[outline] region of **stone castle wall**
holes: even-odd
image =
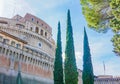
[[[53,79],[53,69],[49,66],[45,65],[45,63],[41,63],[41,64],[34,62],[30,63],[29,60],[27,59],[25,59],[29,61],[24,62],[26,61],[24,60],[25,58],[19,58],[20,54],[19,55],[17,58],[17,54],[13,52],[10,51],[7,55],[7,49],[3,48],[5,47],[0,47],[0,73],[2,73],[9,76],[12,74],[14,76],[16,76],[18,72],[19,61],[17,59],[21,60],[21,73],[24,79],[25,77],[28,78],[33,79],[34,77],[38,77],[38,81],[40,77],[41,78],[48,80],[46,79],[49,79],[52,83]],[[30,74],[31,76],[31,77],[29,76]],[[13,57],[14,59],[11,58]]]
[[[4,75],[6,74],[0,73],[0,84],[16,84],[16,76]],[[53,82],[46,81],[33,78],[32,79],[30,78],[26,78],[22,77],[22,84],[53,84]]]
[[[36,84],[53,84],[53,69],[54,61],[55,49],[55,45],[54,41],[52,37],[52,30],[50,26],[46,23],[40,19],[30,14],[27,14],[23,17],[17,15],[10,19],[0,17],[0,84],[10,84],[9,82],[10,80],[8,79],[9,77],[15,80],[18,72],[18,68],[20,68],[22,77],[24,81],[25,84],[26,84],[24,79],[28,80],[29,83],[27,84],[32,84],[33,80],[34,82],[35,80]],[[14,84],[15,82],[11,83]],[[4,79],[6,80],[3,80]]]

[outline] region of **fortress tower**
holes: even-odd
[[[3,83],[6,76],[11,76],[16,77],[16,76],[18,72],[18,64],[20,61],[21,69],[21,74],[23,78],[26,78],[39,81],[43,84],[53,84],[53,69],[55,50],[55,43],[52,37],[52,28],[46,23],[42,20],[33,15],[27,13],[24,17],[17,15],[12,18],[6,18],[0,17],[0,75],[1,73],[0,80],[0,84],[4,84]],[[5,83],[8,84],[10,83]],[[28,84],[30,84],[29,82]]]

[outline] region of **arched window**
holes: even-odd
[[[9,49],[7,49],[6,54],[7,56],[9,52]]]
[[[19,28],[23,28],[26,27],[22,24],[17,24],[15,25]]]
[[[21,60],[22,54],[20,54],[18,59]]]
[[[16,53],[14,52],[13,52],[13,53],[14,58]]]
[[[16,48],[21,48],[21,44],[16,44]]]
[[[24,54],[22,57],[22,61],[24,61],[24,56],[25,58]]]
[[[47,37],[47,32],[45,32],[45,36]]]
[[[32,64],[32,59],[33,61],[32,57],[30,61]]]
[[[11,56],[12,55],[12,51],[10,51],[9,55]]]
[[[43,35],[43,30],[41,30],[41,35]]]
[[[30,57],[28,57],[28,61],[30,62]]]
[[[37,21],[37,25],[39,22],[40,21]]]
[[[40,28],[36,27],[35,32],[38,33],[39,33],[39,29]]]
[[[30,19],[33,21],[34,21],[34,18]]]
[[[9,39],[3,39],[3,43],[8,44],[9,44]]]
[[[5,52],[5,48],[3,48],[3,55]]]
[[[27,56],[25,56],[25,63],[27,60]]]
[[[0,53],[2,51],[2,47],[0,47]]]
[[[11,43],[12,46],[15,46],[15,42],[13,40]]]

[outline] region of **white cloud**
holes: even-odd
[[[76,59],[82,59],[82,52],[75,52]]]
[[[102,41],[98,41],[100,42],[92,43],[90,46],[91,51],[90,49],[91,53],[92,54],[90,55],[95,56],[102,54],[104,51],[105,43],[102,42]]]
[[[90,45],[91,55],[94,57],[96,57],[104,55],[111,53],[112,53],[112,46],[110,40],[111,39],[106,38],[108,39],[103,38],[103,36],[98,38],[100,39],[98,41],[97,37],[95,41],[95,37],[93,41],[91,41],[89,45]]]
[[[75,53],[76,59],[76,61],[78,69],[82,69],[83,61],[83,53],[79,51],[80,52],[76,51]]]
[[[93,62],[93,67],[94,75],[103,75],[104,74],[104,70],[102,62],[98,62],[100,61],[96,62]]]
[[[115,56],[111,56],[114,55],[111,49],[111,45],[110,47],[111,44],[109,40],[110,39],[98,38],[100,39],[95,41],[95,38],[92,43],[91,41],[89,45],[90,45],[90,47],[91,57],[94,70],[94,74],[97,75],[103,75],[104,73],[103,61],[105,61],[106,69],[106,75],[112,75],[117,76],[115,75],[119,76],[120,74],[120,68],[118,67],[120,63],[120,58]],[[83,58],[83,51],[81,50],[80,52],[76,52],[76,59],[78,68],[82,69],[83,61],[82,56]],[[81,51],[81,55],[80,53]],[[80,55],[80,59],[79,57]]]
[[[115,76],[120,76],[120,70],[119,66],[120,62],[120,57],[115,56],[113,57],[110,59],[108,59],[110,60],[106,62],[106,73],[112,75],[112,74]],[[114,73],[115,74],[113,74],[113,73]]]
[[[106,39],[102,37],[103,38],[98,38],[100,39],[90,43],[90,47],[91,51],[92,61],[94,70],[94,74],[97,75],[103,75],[104,73],[103,61],[105,61],[106,71],[106,75],[115,75],[113,76],[118,75],[120,75],[120,68],[118,68],[118,67],[120,63],[120,58],[114,55],[112,51],[112,45],[110,41],[110,39],[106,38]]]
[[[105,61],[105,74],[107,75],[120,76],[120,68],[118,67],[120,63],[120,58],[118,57],[111,57],[113,58],[108,61]],[[94,61],[93,63],[94,73],[96,75],[103,75],[104,73],[104,69],[103,62],[98,61]]]
[[[55,8],[61,5],[63,5],[69,1],[70,0],[57,0],[59,1],[53,0],[41,0],[43,1],[39,1],[40,7],[44,9],[48,9]]]
[[[0,0],[0,16],[2,16],[3,6],[4,2],[3,4],[3,0]]]
[[[5,17],[9,17],[9,18],[14,16],[15,14],[19,14],[23,16],[24,15],[28,12],[34,14],[35,14],[35,11],[31,8],[29,4],[23,0],[1,0],[2,4],[3,3],[1,7],[0,8],[1,8],[0,11],[0,16]]]

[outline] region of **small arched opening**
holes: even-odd
[[[39,33],[39,29],[40,28],[36,27],[35,32],[38,33]]]
[[[43,30],[41,30],[41,35],[43,35]]]

